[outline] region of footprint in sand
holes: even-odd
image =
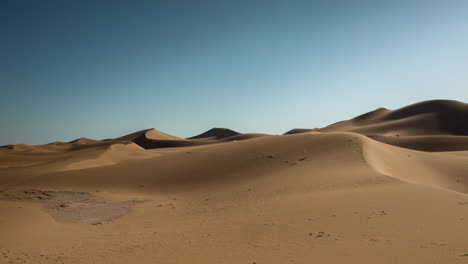
[[[330,237],[330,234],[328,234],[322,231],[320,231],[316,233],[315,234],[311,232],[308,233],[309,236],[314,236],[314,234],[316,238],[329,237]]]

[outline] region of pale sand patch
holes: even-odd
[[[132,208],[135,204],[143,202],[142,200],[132,200],[116,202],[107,200],[101,197],[96,196],[86,192],[56,191],[48,191],[33,189],[27,189],[29,190],[10,192],[0,192],[0,200],[8,200],[40,203],[45,211],[58,222],[63,222],[82,223],[94,225],[103,224],[123,216],[131,212]]]

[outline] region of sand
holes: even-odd
[[[0,148],[0,263],[307,263],[468,263],[468,156],[467,105],[459,102],[441,100],[424,102],[395,110],[381,109],[319,129],[298,129],[286,135],[244,134],[232,130],[215,128],[192,138],[184,139],[152,129],[141,131],[115,139],[99,140],[83,139],[37,146],[9,145]]]

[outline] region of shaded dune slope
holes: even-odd
[[[148,129],[131,134],[123,137],[124,138],[129,139],[133,142],[145,149],[163,148],[170,147],[181,147],[194,146],[198,144],[195,142],[191,142],[185,139],[184,139],[164,133],[155,129]]]
[[[209,130],[196,136],[194,136],[187,139],[202,139],[207,140],[211,139],[216,139],[218,140],[238,135],[241,133],[225,128],[213,128]]]
[[[295,128],[290,130],[283,134],[286,135],[293,134],[302,133],[315,131],[318,129],[309,129],[299,128]]]
[[[128,140],[133,141],[137,139],[142,137],[146,138],[150,140],[181,140],[183,139],[166,133],[165,133],[153,128],[149,129],[147,129],[135,132],[115,139],[113,140]]]

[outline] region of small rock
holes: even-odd
[[[325,232],[321,232],[323,231],[319,232],[318,233],[316,236],[317,237],[324,237],[325,236]]]

